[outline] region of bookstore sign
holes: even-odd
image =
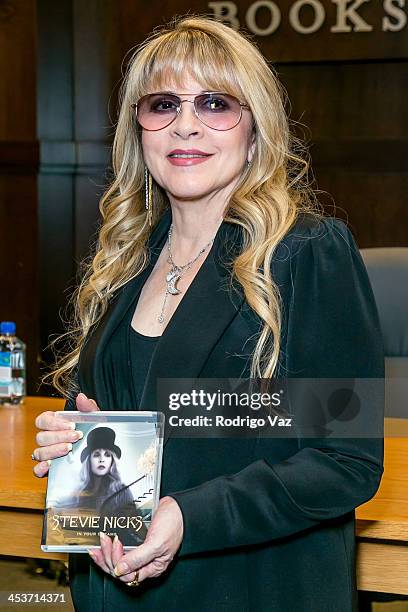
[[[229,0],[212,0],[207,3],[209,12],[217,19],[226,23],[235,29],[244,28],[257,37],[262,50],[273,59],[277,61],[307,61],[356,59],[408,58],[408,9],[404,0],[298,0],[291,2],[287,0],[257,0],[248,3]]]

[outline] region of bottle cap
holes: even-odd
[[[14,335],[16,331],[16,326],[15,322],[7,321],[2,321],[0,325],[0,333],[3,334],[7,334]]]

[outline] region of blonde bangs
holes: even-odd
[[[187,75],[197,81],[204,91],[220,91],[231,94],[242,100],[244,95],[238,79],[239,70],[223,45],[215,37],[198,30],[188,30],[168,33],[143,50],[137,58],[143,62],[143,70],[138,71],[140,76],[134,94],[138,98],[150,92],[171,88],[183,94]]]

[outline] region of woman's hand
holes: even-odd
[[[137,574],[138,583],[149,577],[157,577],[166,570],[179,548],[183,537],[183,518],[180,508],[175,500],[169,496],[161,499],[150,526],[144,543],[124,555],[123,548],[116,536],[113,541],[104,534],[100,534],[101,542],[101,549],[94,549],[88,552],[92,559],[106,572],[118,578],[125,583],[134,580]]]
[[[48,472],[51,459],[66,455],[72,450],[72,444],[76,442],[83,437],[82,431],[75,431],[75,424],[65,419],[61,416],[57,416],[55,412],[47,411],[42,413],[36,418],[35,423],[36,427],[41,430],[36,436],[36,442],[40,448],[34,449],[33,456],[38,462],[33,469],[34,474],[38,477],[44,477]],[[81,393],[76,397],[76,404],[78,411],[85,412],[91,412],[99,409],[95,401],[87,398],[85,394]]]

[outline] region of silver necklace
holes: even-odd
[[[160,324],[164,323],[164,312],[168,296],[169,295],[177,295],[182,292],[175,286],[184,273],[188,271],[191,267],[213,242],[215,238],[215,236],[202,248],[194,259],[181,266],[175,264],[171,250],[171,241],[173,228],[173,224],[171,224],[168,234],[168,253],[167,262],[172,266],[166,277],[166,289],[164,299],[158,321]]]

